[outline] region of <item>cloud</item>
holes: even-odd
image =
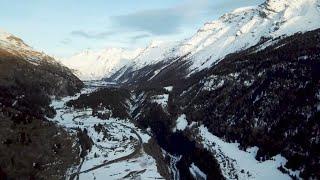
[[[220,0],[216,1],[206,0],[185,0],[184,2],[174,7],[168,8],[148,10],[139,11],[132,13],[117,16],[113,16],[110,18],[113,26],[118,29],[122,29],[134,31],[141,31],[149,33],[153,35],[168,35],[178,33],[182,31],[186,27],[190,24],[199,24],[199,22],[204,23],[204,20],[213,20],[220,16],[224,13],[229,11],[236,7],[250,5],[259,3],[265,0],[253,0],[248,2],[247,0],[239,0],[235,3],[234,0]]]
[[[149,34],[141,34],[137,35],[129,37],[129,38],[131,41],[131,43],[134,43],[138,41],[139,40],[151,37],[151,35]]]
[[[138,11],[133,13],[111,17],[111,21],[114,26],[119,29],[128,29],[134,31],[143,31],[149,33],[153,35],[166,35],[170,34],[179,33],[184,25],[190,21],[197,19],[203,12],[206,8],[209,2],[208,0],[201,0],[193,1],[189,0],[177,6],[169,8],[157,9]]]
[[[157,10],[149,10],[141,11],[125,15],[115,16],[111,17],[112,22],[117,28],[122,29],[129,29],[135,31],[142,31],[150,33],[156,35],[170,34],[175,33],[179,31],[180,24],[181,24],[183,20],[183,15],[182,17],[179,13],[169,10],[171,9],[159,9]]]
[[[248,6],[257,5],[261,4],[265,2],[265,0],[250,0],[252,1],[244,0],[237,0],[236,4],[234,1],[235,0],[225,0],[220,2],[214,3],[212,3],[208,5],[207,12],[205,12],[209,15],[215,13],[220,16],[224,15],[221,13],[226,13],[231,11],[239,7],[243,7]]]
[[[129,44],[133,44],[154,36],[169,36],[173,35],[186,34],[185,32],[193,32],[197,30],[195,29],[207,21],[212,21],[225,13],[230,11],[237,7],[238,7],[256,4],[263,2],[265,0],[253,0],[249,1],[245,0],[237,0],[237,3],[232,0],[218,0],[214,1],[208,0],[183,0],[181,3],[173,7],[141,10],[126,14],[112,16],[105,20],[106,24],[104,24],[108,29],[93,30],[95,29],[87,30],[75,30],[70,33],[72,41],[75,38],[83,38],[89,40],[107,39],[117,44],[120,41],[124,41]]]
[[[68,38],[66,38],[62,40],[61,39],[60,43],[66,45],[70,44],[71,42],[72,44],[72,40]]]
[[[90,39],[103,39],[116,33],[117,32],[112,31],[100,32],[96,33],[98,32],[93,32],[93,33],[80,30],[75,30],[77,31],[73,31],[70,33],[73,37],[74,36]]]

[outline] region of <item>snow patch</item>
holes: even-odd
[[[169,92],[171,92],[173,90],[173,86],[168,86],[163,88],[165,89],[165,90]]]
[[[225,82],[223,79],[219,80],[218,77],[218,76],[213,75],[208,78],[209,79],[204,80],[203,90],[209,91],[213,91],[218,89],[224,86]]]
[[[193,177],[198,180],[205,180],[207,179],[207,175],[200,170],[193,162],[189,168],[189,170]]]
[[[162,106],[164,109],[167,108],[169,96],[168,94],[164,94],[162,95],[157,95],[152,97],[152,101]]]
[[[239,143],[228,143],[210,133],[207,128],[202,125],[199,128],[199,137],[203,140],[202,143],[205,147],[207,149],[212,152],[220,165],[220,167],[225,178],[230,179],[257,179],[261,180],[278,179],[291,179],[288,174],[284,174],[277,168],[285,165],[287,161],[285,158],[280,155],[275,156],[268,160],[261,162],[257,161],[255,158],[258,148],[256,147],[250,148],[245,151],[239,149]],[[299,177],[299,171],[291,171],[290,174]]]
[[[173,128],[173,132],[176,132],[178,129],[178,131],[182,131],[186,129],[188,125],[188,123],[186,119],[186,115],[184,114],[183,114],[179,116],[176,121],[176,125],[174,129]]]

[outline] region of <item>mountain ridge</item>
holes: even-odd
[[[292,1],[282,0],[269,0],[259,5],[251,7],[239,8],[229,13],[225,14],[216,20],[207,23],[199,29],[197,33],[185,40],[170,42],[165,42],[158,45],[159,49],[147,47],[140,55],[115,68],[114,75],[116,71],[124,68],[134,70],[138,70],[146,66],[183,57],[192,65],[189,68],[189,74],[208,68],[229,54],[249,48],[259,43],[263,39],[275,39],[280,37],[293,35],[293,33],[310,31],[320,27],[320,22],[316,19],[320,18],[320,2],[317,0],[296,0]],[[112,77],[112,73],[109,72],[104,74],[104,78]],[[64,64],[69,60],[66,58]]]

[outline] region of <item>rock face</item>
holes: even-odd
[[[51,96],[62,97],[60,96],[72,95],[79,91],[83,86],[82,82],[72,74],[70,70],[56,62],[54,59],[42,53],[37,52],[27,45],[20,39],[8,33],[0,31],[0,36],[0,135],[0,168],[7,178],[29,179],[44,179],[47,177],[55,177],[58,179],[64,177],[65,173],[68,168],[79,160],[77,156],[79,149],[71,146],[76,140],[62,129],[57,127],[52,123],[47,122],[45,117],[52,117],[55,112],[49,105],[51,100]],[[66,162],[63,165],[56,163],[60,161]]]

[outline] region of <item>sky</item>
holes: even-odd
[[[38,50],[57,57],[67,57],[86,49],[101,49],[111,47],[117,47],[133,49],[146,46],[154,40],[160,40],[164,41],[173,40],[181,40],[192,36],[204,23],[212,21],[218,18],[225,13],[229,12],[236,8],[261,4],[265,0],[156,0],[78,0],[0,0],[0,28],[21,38],[29,45]]]

